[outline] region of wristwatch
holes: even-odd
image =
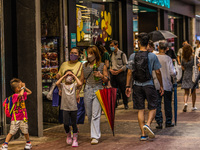
[[[24,89],[25,91],[25,87],[22,87],[21,90],[23,90]]]
[[[130,88],[130,86],[126,86],[126,88]]]

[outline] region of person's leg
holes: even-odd
[[[24,134],[24,135],[26,139],[26,141],[30,141],[29,136],[29,132],[28,134]]]
[[[119,88],[122,94],[123,102],[123,103],[125,107],[125,109],[127,109],[128,103],[128,99],[125,93],[126,87],[126,74],[127,73],[124,72],[120,73],[117,77],[117,81],[119,84],[120,85]]]
[[[195,88],[192,94],[192,107],[195,108],[196,98],[196,90]]]
[[[92,104],[93,100],[92,97],[93,89],[91,88],[87,88],[89,89],[85,89],[84,92],[84,100],[85,108],[88,119],[90,126],[91,126],[92,112]]]
[[[101,110],[101,107],[99,102],[94,92],[93,98],[92,109],[92,113],[91,128],[91,138],[98,139],[96,140],[100,139],[101,135],[100,126]]]
[[[147,123],[145,124],[148,125],[150,127],[152,122],[155,117],[156,113],[156,109],[152,110],[149,110]]]
[[[183,112],[186,112],[187,110],[187,104],[189,96],[189,89],[185,89],[184,98],[184,102],[185,104],[184,105]]]
[[[77,111],[71,111],[71,115],[70,116],[72,124],[73,129],[73,133],[77,133],[78,131],[76,120],[77,118]]]
[[[145,110],[144,112],[145,108],[145,95],[142,87],[140,86],[133,85],[133,107],[134,109],[138,109],[138,121],[141,131],[141,136],[145,136],[145,135],[143,127],[145,124],[145,114],[144,116]]]
[[[142,110],[138,110],[138,122],[141,130],[142,136],[146,136],[145,135],[143,127],[145,124],[145,120],[144,109]]]
[[[65,132],[68,133],[66,134],[70,133],[70,126],[69,128],[70,122],[70,112],[68,111],[63,111],[63,120]]]
[[[157,107],[155,119],[158,125],[163,123],[162,110],[162,106],[161,108],[162,104],[162,95],[161,97],[159,91],[157,91],[158,97],[158,106]]]
[[[165,111],[166,123],[165,121],[167,127],[168,124],[169,125],[173,124],[172,123],[172,91],[164,91],[164,105]]]
[[[189,89],[185,89],[184,98],[184,103],[187,104],[189,96]]]
[[[5,142],[8,143],[12,137],[13,135],[9,133],[8,134],[6,137],[6,138]]]

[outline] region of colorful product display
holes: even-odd
[[[42,81],[43,89],[42,91],[44,95],[45,95],[49,92],[51,84],[56,80],[56,75],[58,72],[59,61],[58,52],[58,38],[56,37],[44,37],[46,38],[42,38],[42,72]]]

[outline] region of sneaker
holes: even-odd
[[[7,144],[3,144],[1,148],[1,150],[8,150],[8,145]]]
[[[140,141],[147,141],[149,137],[147,136],[141,136],[140,139]]]
[[[155,135],[148,125],[144,125],[143,128],[146,135],[148,135],[149,138],[155,138]]]
[[[91,142],[91,145],[95,145],[99,143],[99,141],[98,140],[93,138]]]
[[[193,111],[197,110],[197,107],[193,107],[192,110]]]
[[[73,144],[72,143],[71,132],[70,132],[68,133],[67,134],[66,143],[69,145]]]
[[[32,147],[31,143],[26,143],[24,150],[28,150],[32,149]]]
[[[183,112],[187,112],[187,105],[185,105],[183,109]]]

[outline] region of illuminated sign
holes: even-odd
[[[170,0],[142,0],[146,2],[147,2],[158,5],[164,7],[170,8]]]

